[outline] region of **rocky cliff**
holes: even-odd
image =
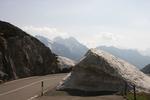
[[[17,27],[11,24],[6,22],[0,21],[0,80],[8,80],[25,77],[36,75],[43,75],[52,73],[56,73],[58,72],[57,59],[56,55],[51,52],[51,50],[38,40],[28,34]]]

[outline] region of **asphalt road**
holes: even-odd
[[[34,99],[37,100],[127,100],[125,99],[121,96],[113,95],[108,95],[106,96],[95,96],[87,97],[73,96],[45,96],[38,98]]]
[[[0,100],[29,100],[33,97],[38,95],[41,94],[42,89],[41,87],[41,83],[43,80],[44,84],[44,90],[50,89],[55,87],[62,79],[62,78],[66,76],[68,74],[50,74],[52,75],[41,76],[37,76],[21,79],[16,80],[5,83],[0,85]]]

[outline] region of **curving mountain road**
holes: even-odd
[[[61,100],[59,99],[64,100],[126,100],[121,96],[114,95],[98,96],[85,97],[77,96],[73,96],[69,95],[64,92],[60,91],[50,91],[54,89],[57,85],[62,79],[62,78],[66,76],[68,74],[50,74],[52,75],[41,76],[37,76],[21,79],[16,80],[5,83],[0,85],[0,100]],[[35,98],[33,97],[38,97],[36,96],[41,95],[41,89],[42,91],[41,84],[42,80],[44,83],[44,89],[45,91],[50,90],[45,95],[41,97]]]
[[[20,79],[8,82],[0,85],[0,100],[29,100],[33,97],[41,94],[41,89],[42,91],[41,84],[42,80],[44,83],[44,90],[48,89],[49,88],[54,88],[61,80],[66,74],[50,74],[52,75],[40,76],[36,76],[28,78]]]

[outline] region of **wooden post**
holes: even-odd
[[[134,95],[134,100],[136,100],[136,92],[135,85],[133,85]]]
[[[42,80],[41,84],[41,88],[42,92],[41,90],[41,95],[42,97],[44,93],[43,92],[44,86],[44,82]]]
[[[126,97],[127,93],[127,82],[125,82],[124,94]]]

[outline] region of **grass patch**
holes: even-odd
[[[150,100],[150,94],[143,93],[140,93],[136,94],[136,100]],[[134,96],[133,93],[128,93],[127,96],[127,100],[134,100]]]

